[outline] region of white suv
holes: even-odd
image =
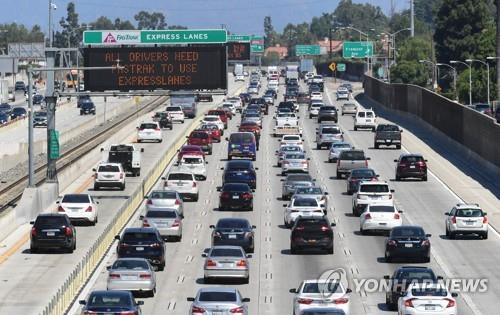
[[[394,190],[390,189],[388,183],[379,181],[362,182],[359,184],[358,191],[353,194],[352,201],[352,211],[354,215],[359,216],[365,209],[367,205],[394,205],[393,194]]]
[[[166,110],[172,118],[172,121],[176,121],[179,122],[184,123],[185,117],[184,113],[181,107],[179,106],[168,106],[166,109]]]
[[[205,181],[207,174],[205,164],[207,163],[202,156],[198,155],[183,155],[178,164],[178,169],[190,172],[194,174],[196,180]]]
[[[162,132],[160,126],[158,122],[143,122],[145,123],[141,123],[139,127],[137,127],[137,142],[139,143],[145,141],[153,141],[162,142]]]
[[[199,190],[197,181],[194,174],[190,172],[181,170],[175,170],[170,172],[167,176],[162,178],[165,181],[163,186],[167,189],[177,191],[183,199],[188,198],[194,201],[198,201],[199,195]]]
[[[446,236],[452,239],[458,234],[477,234],[483,239],[488,239],[488,222],[487,213],[480,208],[478,204],[457,204],[451,211],[444,214],[446,215],[445,224]]]
[[[97,204],[100,202],[95,202],[93,198],[88,194],[65,194],[61,199],[56,202],[58,205],[58,213],[66,213],[71,221],[81,221],[88,222],[94,226],[98,221],[98,211]]]
[[[102,187],[119,187],[121,191],[125,189],[125,173],[121,164],[117,163],[100,163],[97,168],[92,170],[95,172],[94,185],[94,190],[98,190]]]
[[[358,110],[354,118],[354,129],[356,132],[358,128],[363,128],[375,130],[377,126],[376,121],[376,116],[373,110]]]

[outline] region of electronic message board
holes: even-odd
[[[118,60],[123,69],[103,70],[85,70],[84,75],[85,90],[92,91],[118,90],[122,91],[139,90],[195,90],[204,89],[208,90],[221,89],[227,89],[227,71],[226,46],[215,46],[175,47],[162,46],[158,47],[126,47],[84,48],[84,61],[85,67],[115,66]]]
[[[228,50],[227,52],[229,61],[243,61],[250,60],[250,43],[232,42],[228,42],[227,44]]]

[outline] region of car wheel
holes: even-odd
[[[322,148],[321,144],[316,144],[316,149],[319,150]]]
[[[73,248],[77,245],[70,247],[66,249],[66,253],[72,254],[74,252],[75,248]]]
[[[252,161],[256,161],[256,157],[254,157],[256,156],[252,157]]]
[[[196,202],[197,202],[199,198],[199,194],[196,194],[194,198],[192,199]]]
[[[396,149],[401,149],[401,145],[396,145]]]
[[[422,181],[427,181],[427,175],[426,175],[422,177]]]
[[[232,156],[228,155],[227,160],[232,160]]]
[[[359,230],[361,235],[366,235],[367,234],[366,231],[367,230],[365,230],[361,227],[360,226],[360,230]]]
[[[481,236],[483,240],[489,239],[488,238],[488,232],[484,232]]]
[[[396,175],[395,178],[396,181],[401,181],[401,177],[398,175]]]
[[[456,236],[455,232],[449,231],[449,239],[455,239],[455,235]]]
[[[397,309],[397,305],[395,303],[391,303],[386,297],[386,301],[387,309],[390,311],[396,311]]]
[[[162,139],[159,139],[158,142],[161,143],[162,143]]]
[[[97,215],[93,221],[91,221],[91,225],[94,226],[98,223],[98,220]]]
[[[39,252],[37,248],[34,247],[30,247],[30,253],[35,254]]]
[[[137,139],[137,143],[141,143],[142,141],[143,140]]]
[[[149,291],[149,297],[154,297],[156,292],[156,288],[153,288],[153,290]]]
[[[250,280],[250,277],[246,277],[246,279],[245,277],[243,283],[245,284],[249,284]]]
[[[157,267],[158,272],[159,271],[163,271],[165,267],[165,263],[163,263]]]
[[[170,125],[169,130],[173,130],[173,126],[171,126]]]
[[[125,184],[122,184],[120,187],[121,192],[122,191],[125,190]]]
[[[337,179],[341,179],[342,178],[342,174],[341,173],[337,171],[336,176]]]
[[[387,263],[391,263],[393,260],[393,259],[386,251],[385,256],[385,260]]]
[[[379,145],[378,144],[374,144],[374,148],[377,149],[379,149]]]
[[[95,192],[96,191],[100,189],[100,187],[99,186],[95,184],[94,187]]]
[[[290,252],[292,255],[296,255],[298,253],[297,249],[293,246],[291,246],[290,251]]]
[[[313,116],[311,115],[309,115],[309,119],[312,119]]]
[[[450,234],[448,229],[446,226],[445,231],[445,235],[448,239]]]
[[[327,254],[334,254],[334,249],[333,244],[331,247],[327,248]]]
[[[213,281],[211,281],[212,279],[208,277],[205,277],[203,278],[204,284],[209,284]]]
[[[429,263],[431,260],[430,255],[429,257],[425,257],[423,261],[425,262],[423,263]]]
[[[182,120],[181,123],[184,124],[184,120]]]
[[[333,163],[333,160],[332,159],[328,159],[328,163]]]
[[[357,131],[358,129],[355,125],[354,127],[354,131]]]

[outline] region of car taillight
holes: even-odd
[[[151,199],[148,199],[146,202],[147,205],[152,205],[153,203]]]
[[[93,211],[92,206],[88,206],[85,211],[86,212],[92,212]]]
[[[430,241],[429,240],[426,240],[422,241],[422,246],[430,246]]]
[[[244,193],[242,196],[243,199],[247,200],[252,199],[253,195],[252,197],[252,194],[248,193]]]
[[[218,238],[222,237],[222,234],[220,232],[214,232],[214,237],[220,237]]]
[[[193,182],[192,185],[192,187],[196,187],[197,186],[196,182]]]
[[[336,304],[345,304],[349,302],[349,299],[347,298],[337,298],[339,299],[335,299],[332,301]]]
[[[226,199],[230,198],[230,194],[228,192],[224,192],[221,194],[221,198]]]
[[[400,217],[399,213],[395,213],[394,215],[394,219],[399,220],[400,218]]]
[[[368,167],[368,160],[365,159],[365,166]]]
[[[92,311],[85,311],[84,310],[83,315],[96,315],[99,313]]]
[[[212,260],[208,260],[207,262],[207,266],[211,267],[215,267],[217,265],[216,262],[215,262]]]
[[[417,165],[420,167],[424,167],[425,166],[425,162],[421,161],[416,163],[418,164]]]
[[[388,246],[396,246],[397,245],[396,241],[393,240],[389,240],[388,242]]]
[[[143,227],[150,227],[150,225],[147,219],[143,219],[142,224]]]
[[[289,161],[283,161],[282,164],[290,164]]]
[[[308,305],[312,303],[313,301],[312,299],[300,298],[297,301],[297,303],[301,304],[305,304]]]
[[[404,168],[408,167],[407,166],[407,164],[401,163],[400,162],[399,167]]]
[[[172,227],[176,227],[180,226],[180,221],[181,220],[177,219],[172,223]]]
[[[451,219],[452,224],[456,224],[457,222],[456,223],[456,218],[454,215]]]
[[[483,218],[483,224],[487,224],[488,223],[488,219],[485,215]]]
[[[243,307],[236,307],[238,308],[234,308],[230,310],[230,313],[234,314],[235,313],[243,313],[244,311]]]
[[[120,275],[119,274],[115,274],[111,273],[113,274],[109,274],[109,278],[112,279],[120,279]]]
[[[37,236],[37,232],[35,227],[32,227],[31,232],[31,236]]]
[[[365,220],[372,219],[370,212],[369,214],[368,212],[365,216],[365,219],[367,219]]]
[[[157,248],[161,247],[162,246],[158,243],[154,243],[150,245],[150,247]]]
[[[126,243],[122,243],[121,242],[120,247],[126,248],[124,247],[128,247],[130,246]]]
[[[124,177],[124,173],[120,173],[120,179],[123,179]]]
[[[328,226],[324,225],[325,226],[321,226],[321,231],[324,232],[331,230],[330,229]]]
[[[65,212],[65,209],[61,206],[58,207],[58,212]]]
[[[303,231],[304,230],[304,226],[298,226],[294,229],[297,231]]]
[[[448,303],[446,307],[447,308],[454,307],[456,303],[454,300],[450,299],[446,299],[444,300],[448,301]]]
[[[140,279],[151,279],[151,275],[149,274],[141,274],[140,277]]]
[[[307,165],[309,163],[306,161],[302,161],[303,166],[304,165]]]
[[[135,315],[138,314],[134,311],[122,311],[121,310],[120,315]]]
[[[413,308],[414,307],[412,301],[415,299],[409,299],[405,301],[404,304],[405,307],[409,307]]]
[[[191,312],[194,314],[201,314],[205,313],[205,309],[201,308],[202,307],[192,306]]]
[[[71,228],[69,227],[65,227],[64,232],[65,235],[68,236],[72,236],[73,232]]]
[[[155,128],[155,131],[161,131],[161,129],[159,128]]]
[[[237,267],[243,267],[247,266],[247,264],[245,260],[240,260],[239,262],[238,260]]]

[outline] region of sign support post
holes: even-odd
[[[55,117],[57,97],[54,96],[54,91],[55,71],[47,71],[46,92],[46,96],[45,97],[47,109],[47,180],[45,181],[50,182],[57,183],[57,173],[56,164],[57,158],[53,158],[52,149],[53,149],[50,144],[50,141],[52,133],[55,132]],[[53,68],[55,64],[55,56],[56,52],[51,50],[46,50],[47,62],[47,68]]]

